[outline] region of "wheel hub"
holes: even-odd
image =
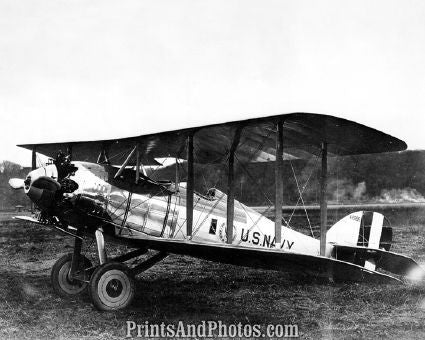
[[[114,298],[119,296],[122,292],[123,290],[123,286],[121,282],[117,279],[113,279],[109,281],[106,286],[106,291],[108,295]]]

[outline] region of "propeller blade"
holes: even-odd
[[[23,179],[15,178],[13,178],[9,180],[9,185],[14,189],[23,189],[25,185]]]

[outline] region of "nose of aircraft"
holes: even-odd
[[[56,191],[60,189],[60,184],[56,181],[57,177],[57,170],[56,165],[52,164],[47,166],[36,169],[30,172],[25,180],[16,178],[9,179],[9,184],[14,190],[23,189],[29,198],[42,209],[48,209],[54,203]]]

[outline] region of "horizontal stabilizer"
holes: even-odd
[[[351,252],[355,253],[359,259],[366,261],[373,260],[377,268],[399,275],[404,276],[409,279],[416,281],[425,279],[425,270],[415,262],[412,258],[399,254],[380,249],[374,249],[366,247],[354,246],[338,245],[334,245],[336,252],[336,256],[338,259],[338,251]]]

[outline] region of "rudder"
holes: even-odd
[[[358,246],[366,247],[376,249],[384,249],[388,251],[390,249],[392,240],[392,229],[388,224],[386,218],[381,214],[377,212],[365,211],[358,211],[346,216],[332,226],[327,233],[327,242],[341,245]]]

